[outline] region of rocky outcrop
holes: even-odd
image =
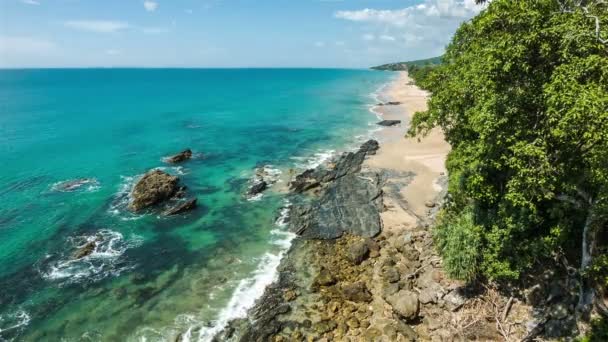
[[[300,193],[320,186],[336,180],[349,174],[353,174],[359,172],[366,155],[370,155],[375,154],[379,147],[377,141],[373,140],[369,140],[362,145],[358,151],[345,153],[341,155],[338,159],[325,165],[320,166],[314,169],[309,169],[296,176],[294,181],[290,182],[289,186],[292,191],[296,193]]]
[[[382,199],[381,181],[378,175],[372,175],[368,178],[358,175],[350,174],[339,179],[330,184],[325,191],[318,199],[314,199],[311,203],[299,206],[294,206],[290,215],[290,230],[306,238],[313,239],[335,239],[347,233],[365,237],[375,237],[381,230],[381,223],[379,212],[383,208]]]
[[[136,183],[131,193],[131,200],[128,206],[129,209],[136,212],[141,210],[158,204],[168,200],[176,194],[180,188],[179,185],[179,178],[160,170],[156,169],[148,172]]]
[[[185,150],[180,152],[172,156],[166,157],[165,160],[168,163],[174,164],[183,162],[192,158],[192,152],[189,148]]]
[[[246,196],[249,198],[253,198],[262,193],[278,181],[281,171],[278,170],[272,167],[272,165],[263,165],[255,169],[254,175],[250,182],[251,185],[247,191]]]
[[[378,121],[377,125],[388,127],[393,126],[400,124],[401,124],[401,120],[383,120],[379,122]]]
[[[196,207],[197,203],[197,199],[196,198],[192,198],[187,200],[186,200],[170,208],[166,211],[164,213],[165,216],[170,216],[179,214],[192,210]]]

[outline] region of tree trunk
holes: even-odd
[[[596,245],[596,240],[598,228],[593,208],[593,206],[591,206],[588,213],[583,232],[582,241],[582,257],[581,261],[580,272],[584,272],[592,263]],[[577,306],[577,318],[581,318],[587,320],[592,309],[595,298],[595,290],[592,281],[586,277],[582,277],[580,289],[579,300]]]

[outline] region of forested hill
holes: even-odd
[[[534,329],[536,336],[542,332],[550,339],[586,333],[583,322],[604,328],[587,335],[587,341],[608,341],[608,135],[608,2],[601,0],[493,0],[478,16],[460,26],[438,65],[425,72],[412,75],[417,84],[431,93],[427,111],[415,113],[408,135],[414,137],[439,127],[452,148],[445,163],[449,172],[449,197],[433,234],[449,276],[472,282],[483,281],[516,284],[509,292],[516,294],[518,285],[535,284],[536,288],[551,288],[551,292],[536,302],[530,297],[521,299],[533,304],[543,323]],[[550,273],[554,276],[541,279],[537,275]],[[556,314],[556,306],[563,314]]]
[[[371,69],[376,70],[396,71],[400,71],[407,70],[413,66],[419,66],[436,65],[441,63],[442,56],[435,57],[426,59],[424,59],[404,62],[400,62],[392,63],[371,67]]]

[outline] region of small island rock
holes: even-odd
[[[129,209],[133,211],[138,211],[167,200],[173,196],[179,189],[179,178],[168,174],[160,170],[152,170],[145,174],[137,183],[134,187],[131,194],[132,198],[131,202],[129,204]]]
[[[178,163],[191,159],[192,155],[192,153],[191,149],[187,149],[175,155],[168,157],[165,159],[167,163],[169,163],[173,164]]]

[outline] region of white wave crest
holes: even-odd
[[[22,328],[28,325],[31,319],[30,315],[24,310],[21,309],[14,312],[5,314],[0,316],[0,340],[5,341],[2,337],[3,333],[14,331]]]
[[[121,257],[127,249],[140,246],[143,241],[141,237],[134,236],[126,242],[121,233],[106,229],[103,229],[92,235],[71,237],[67,239],[67,247],[68,253],[63,252],[57,259],[48,263],[45,269],[41,271],[42,277],[50,281],[57,281],[63,284],[67,284],[76,283],[85,280],[96,281],[111,275],[117,275],[124,271],[135,266],[122,262]],[[76,258],[72,255],[74,251],[84,247],[90,243],[94,243],[93,251],[89,254],[81,258]],[[46,259],[53,259],[54,255],[49,255]]]

